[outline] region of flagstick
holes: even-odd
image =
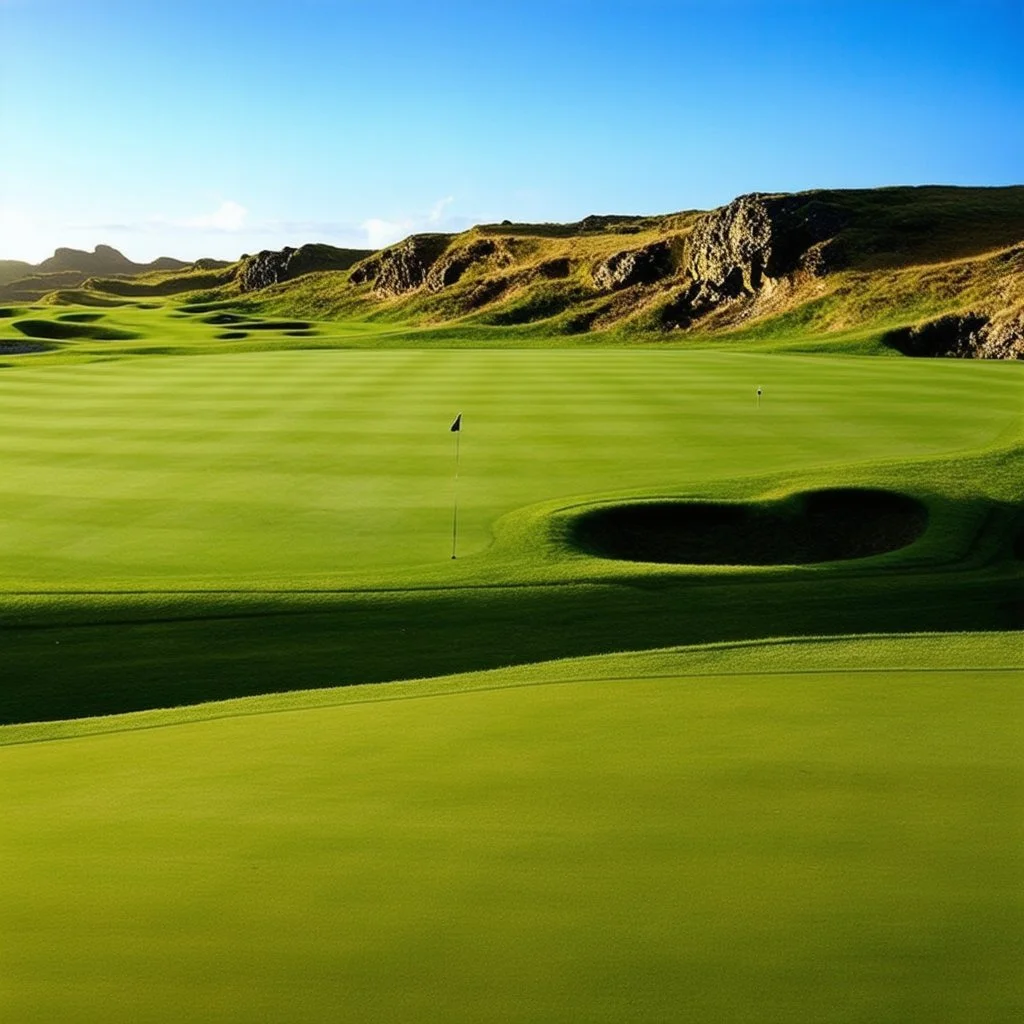
[[[454,477],[453,496],[453,518],[452,541],[452,550],[451,559],[455,561],[456,557],[458,515],[458,487],[460,456],[460,449],[461,429],[455,431],[456,437],[455,473]]]

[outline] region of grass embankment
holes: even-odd
[[[74,740],[7,747],[0,790],[5,870],[0,885],[6,1011],[17,1021],[124,1019],[551,1021],[693,1020],[900,1024],[916,1021],[1009,1023],[1018,1019],[1022,996],[1016,943],[1021,921],[1020,656],[1004,636],[980,635],[840,641],[650,653],[428,682],[262,700],[204,710],[227,718],[187,722],[188,712],[80,725]],[[33,738],[16,728],[0,731],[0,742]],[[93,727],[128,731],[88,736]]]

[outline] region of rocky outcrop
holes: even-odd
[[[840,238],[833,237],[814,244],[804,252],[799,261],[799,269],[803,270],[815,277],[823,277],[840,269],[847,265],[848,260],[846,248]]]
[[[984,358],[1024,359],[1024,308],[1014,313],[999,319],[993,319],[986,334],[980,355]]]
[[[667,304],[660,309],[657,319],[660,327],[667,329],[684,329],[690,327],[695,321],[719,308],[726,303],[736,300],[737,296],[707,282],[691,281],[687,286],[675,294]]]
[[[711,285],[728,295],[757,292],[768,282],[806,268],[819,276],[838,265],[840,257],[839,245],[829,247],[823,244],[834,237],[846,223],[846,216],[841,209],[822,200],[802,195],[771,195],[755,193],[739,197],[723,207],[705,215],[697,221],[687,241],[684,270],[696,281]]]
[[[241,292],[251,292],[316,271],[347,270],[360,260],[371,254],[370,250],[342,249],[323,244],[311,244],[298,248],[286,247],[279,251],[264,250],[257,254],[243,258],[237,275]]]
[[[593,270],[593,281],[600,289],[615,290],[639,284],[650,284],[672,274],[674,270],[671,241],[662,240],[641,248],[619,251],[599,263]]]
[[[655,226],[656,218],[649,218],[625,215],[592,215],[584,216],[575,226],[578,234],[586,234],[612,232],[620,234],[635,234]]]
[[[243,293],[258,290],[288,279],[288,267],[292,256],[298,251],[290,246],[280,251],[264,250],[254,255],[247,256],[242,260],[238,275],[240,289]]]
[[[971,358],[1024,359],[1024,313],[1019,313],[994,323],[985,315],[973,312],[943,316],[922,324],[889,332],[883,339],[886,344],[909,356]]]
[[[514,261],[507,247],[489,238],[474,239],[466,246],[453,250],[447,251],[431,265],[425,276],[424,282],[428,291],[437,292],[458,282],[469,268],[476,264],[488,263],[498,267],[508,266]]]
[[[447,247],[453,236],[446,234],[421,234],[414,235],[362,262],[352,269],[349,279],[350,283],[357,285],[372,282],[376,296],[385,298],[400,295],[417,289],[425,283],[428,272]]]

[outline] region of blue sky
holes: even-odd
[[[59,245],[115,244],[133,258],[221,256],[312,241],[376,247],[418,230],[453,230],[488,220],[573,220],[592,212],[651,213],[719,205],[741,192],[916,183],[1003,184],[1024,182],[1024,1],[664,0],[489,3],[328,0],[124,2],[117,0],[0,0],[0,139],[0,258],[41,259]]]

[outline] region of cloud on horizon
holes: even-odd
[[[412,234],[425,231],[460,232],[477,223],[471,218],[450,213],[456,198],[444,195],[425,210],[386,217],[371,217],[358,221],[253,219],[247,207],[235,199],[224,199],[211,211],[185,216],[171,216],[161,213],[133,221],[79,222],[63,223],[39,220],[16,211],[0,209],[0,231],[5,243],[0,258],[15,258],[38,262],[60,245],[91,249],[97,242],[130,248],[132,258],[143,262],[163,254],[191,260],[203,256],[233,259],[245,252],[321,241],[342,247],[380,249]]]
[[[224,200],[212,214],[196,216],[182,221],[168,221],[172,225],[192,229],[234,232],[242,230],[247,219],[248,211],[244,206],[232,200]]]
[[[426,214],[394,220],[371,218],[364,221],[360,226],[365,233],[368,248],[378,249],[394,243],[409,235],[420,231],[443,230],[442,226],[446,221],[445,212],[455,201],[453,196],[448,196],[436,201]]]

